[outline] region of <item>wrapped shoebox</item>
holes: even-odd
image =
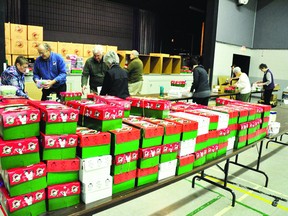
[[[28,166],[34,164],[36,164],[40,162],[39,148],[38,140],[35,136],[31,138],[5,141],[0,138],[0,166],[3,170],[20,167]]]
[[[246,122],[238,124],[238,131],[237,138],[235,142],[235,148],[237,149],[241,148],[245,146],[247,141],[247,135],[249,124],[248,122]]]
[[[132,170],[136,170],[137,166],[138,154],[138,150],[136,151],[130,152],[122,154],[117,155],[113,157],[113,164],[111,172],[113,175],[117,175],[123,173],[128,172]]]
[[[214,113],[206,111],[202,109],[195,109],[189,110],[191,109],[187,109],[184,111],[190,114],[197,115],[209,118],[210,119],[209,124],[209,130],[217,130],[218,126],[219,119],[219,115],[217,115]]]
[[[236,138],[235,136],[228,138],[227,143],[228,141],[227,150],[228,151],[229,151],[235,148]],[[244,139],[245,141],[245,137],[241,137],[242,140],[240,140],[241,143]],[[237,139],[239,138],[238,136]]]
[[[10,197],[8,192],[4,187],[0,188],[1,200],[1,204],[7,216],[21,216],[32,215],[34,216],[44,214],[46,211],[46,204],[45,199],[46,197],[45,190],[43,189],[33,192],[21,195],[20,196]]]
[[[2,171],[4,172],[3,180],[5,185],[5,186],[8,191],[10,196],[12,197],[21,195],[29,193],[46,188],[47,187],[46,178],[46,164],[42,162],[37,164],[36,164],[25,167],[14,168]]]
[[[232,104],[233,105],[238,106],[248,111],[248,117],[247,121],[251,121],[256,119],[256,116],[257,110],[255,106],[251,106],[245,102],[239,101]]]
[[[0,134],[3,140],[11,140],[18,139],[27,138],[40,135],[39,134],[40,111],[32,106],[21,104],[22,105],[16,104],[10,105],[8,104],[4,105],[0,104]]]
[[[195,152],[195,156],[194,167],[197,167],[202,165],[206,163],[207,148],[205,148],[201,150]]]
[[[194,154],[187,154],[189,155],[179,156],[178,157],[178,164],[176,170],[176,174],[179,175],[192,171],[193,169],[194,164],[195,156]]]
[[[46,135],[42,133],[41,132],[39,143],[40,141],[41,147],[41,156],[42,160],[53,160],[68,159],[75,158],[76,156],[76,149],[78,141],[78,136],[75,134],[52,135]]]
[[[60,100],[63,102],[66,101],[77,100],[81,100],[82,93],[80,92],[60,92],[60,98],[61,96]]]
[[[91,181],[93,179],[95,179],[100,176],[106,176],[110,175],[111,171],[112,157],[111,155],[106,155],[102,156],[84,159],[80,159],[80,165],[79,176],[79,180],[83,183],[87,183]]]
[[[164,127],[159,125],[153,124],[143,120],[140,118],[130,117],[128,118],[124,118],[123,121],[125,123],[132,126],[137,128],[140,129],[141,132],[140,145],[141,148],[145,148],[155,146],[161,145],[162,141],[162,138],[164,134]]]
[[[176,172],[177,163],[177,159],[173,159],[175,160],[164,162],[165,163],[160,163],[159,165],[159,169],[158,180],[160,180],[173,176],[175,176]]]
[[[164,119],[167,121],[171,121],[182,126],[181,141],[187,140],[191,139],[196,138],[198,129],[198,122],[182,118],[174,117],[173,117],[169,115],[167,118]]]
[[[185,112],[186,109],[203,109],[201,108],[205,109],[208,107],[203,105],[197,104],[196,104],[188,102],[179,101],[175,103],[170,104],[172,105],[171,106],[170,110],[174,112]]]
[[[217,154],[219,147],[219,145],[217,144],[215,144],[207,147],[207,151],[206,160],[209,161],[213,160],[217,158]]]
[[[81,188],[82,188],[81,193],[81,200],[86,204],[100,200],[112,196],[112,185],[113,181],[111,176],[109,175],[102,175],[90,180],[90,181],[83,183],[82,181]]]
[[[205,134],[199,135],[196,137],[196,139],[195,151],[197,151],[207,148],[209,143],[208,141],[209,137],[209,133]]]
[[[220,129],[219,132],[219,136],[218,141],[219,143],[228,141],[229,136],[230,132],[230,130],[228,127],[224,129]]]
[[[77,158],[73,158],[75,159],[57,160],[50,160],[46,161],[47,167],[47,185],[61,184],[67,182],[78,181],[79,175],[80,164],[80,160]]]
[[[194,139],[185,140],[180,142],[180,149],[178,154],[179,156],[183,156],[191,154],[195,152],[196,138],[192,138]]]
[[[218,147],[217,157],[219,157],[226,154],[227,151],[228,141],[227,142],[219,143],[218,145],[219,149]]]
[[[212,106],[210,107],[210,106],[206,108],[209,109],[210,109],[214,111],[220,112],[226,114],[228,114],[229,117],[228,124],[229,125],[238,123],[238,111],[232,108],[233,107],[223,106]]]
[[[178,153],[180,149],[180,143],[178,142],[174,142],[176,143],[166,144],[167,145],[162,145],[162,149],[160,157],[160,163],[163,163],[174,160],[177,158]]]
[[[124,109],[121,107],[113,106],[105,104],[95,104],[93,105],[89,105],[85,106],[84,111],[84,126],[93,129],[105,132],[109,130],[113,130],[122,127],[122,119],[124,116]]]
[[[228,134],[228,138],[233,137],[238,135],[238,123],[234,124],[232,124],[228,126],[228,127],[230,131],[229,136]]]
[[[28,103],[35,107],[40,109],[41,117],[41,121],[40,128],[41,132],[47,135],[50,134],[56,135],[61,134],[75,134],[77,125],[79,111],[57,102],[51,101],[29,101]]]
[[[147,121],[154,124],[159,125],[164,127],[164,133],[163,137],[162,144],[168,144],[180,141],[182,129],[182,126],[173,122],[159,119],[151,118],[143,118],[143,120]]]
[[[159,167],[157,164],[156,166],[147,168],[139,169],[137,169],[137,173],[136,186],[139,186],[154,182],[158,180],[158,173]]]
[[[111,154],[116,155],[135,151],[139,149],[140,139],[140,129],[124,124],[122,124],[122,128],[121,128],[114,130],[110,130],[111,136]]]
[[[238,123],[248,122],[246,121],[248,121],[249,111],[249,110],[242,106],[238,106],[233,104],[228,104],[227,106],[232,108],[233,109],[238,112]]]
[[[47,187],[47,211],[51,211],[68,207],[76,205],[80,203],[80,194],[81,190],[80,186],[80,182],[76,181],[75,182],[71,182],[62,184],[52,185]]]
[[[209,113],[211,114],[216,115],[218,116],[218,120],[217,129],[215,130],[219,130],[227,128],[229,124],[229,114],[220,112],[219,111],[215,111],[210,109],[199,109],[197,110],[205,113]],[[211,120],[210,123],[211,125]]]
[[[106,132],[102,132],[84,127],[79,127],[76,132],[78,136],[79,143],[77,149],[77,155],[82,159],[95,157],[99,156],[108,155],[110,154],[111,141],[111,137],[110,133]]]
[[[153,167],[159,164],[160,162],[160,155],[162,151],[162,146],[153,146],[155,147],[143,148],[144,149],[140,148],[139,151],[138,169],[139,168],[144,168]]]
[[[257,130],[260,129],[260,125],[262,124],[262,119],[256,119],[247,123],[250,125],[248,125],[247,138],[247,143],[248,145],[258,140],[257,134]]]
[[[218,130],[209,130],[208,137],[208,143],[207,147],[212,146],[219,143],[219,141],[220,131]]]
[[[136,169],[128,172],[122,173],[114,176],[113,179],[112,193],[114,194],[117,193],[131,189],[135,187],[136,180],[136,176],[137,172]]]

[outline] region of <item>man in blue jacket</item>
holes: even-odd
[[[42,80],[43,80],[42,96],[41,101],[47,100],[47,96],[48,96],[52,93],[56,93],[58,98],[60,98],[60,92],[66,92],[67,87],[66,84],[66,65],[62,56],[58,54],[51,51],[51,47],[47,43],[43,43],[38,46],[38,52],[40,56],[37,58],[34,64],[33,75],[33,79],[36,84]]]

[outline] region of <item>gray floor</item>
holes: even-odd
[[[269,177],[268,188],[264,187],[265,177],[258,173],[244,169],[231,163],[229,171],[229,182],[228,187],[232,189],[236,195],[236,203],[235,208],[231,206],[232,197],[230,193],[203,181],[196,181],[195,189],[191,187],[191,181],[193,176],[141,197],[94,215],[97,216],[129,216],[133,215],[142,216],[158,215],[179,216],[187,215],[206,216],[255,216],[262,215],[281,216],[288,215],[288,179],[287,164],[288,146],[284,146],[279,144],[270,143],[268,149],[263,148],[260,169],[266,173]],[[258,148],[254,147],[240,154],[238,162],[255,167],[255,160],[256,162]],[[223,177],[223,173],[218,167],[214,166],[206,170],[205,174],[209,175],[210,180],[217,181]],[[280,199],[276,206],[271,205],[276,198]],[[288,142],[288,135],[283,137],[283,142]]]

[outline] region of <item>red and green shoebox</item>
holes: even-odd
[[[42,162],[37,164],[36,164],[25,167],[14,168],[2,171],[4,172],[3,180],[5,185],[5,186],[8,191],[10,196],[12,197],[21,195],[29,193],[46,188],[47,187],[46,178],[46,164]]]
[[[210,106],[206,108],[209,109],[210,109],[215,111],[224,113],[229,115],[229,118],[228,125],[234,124],[238,123],[238,111],[237,111],[234,109],[230,107],[226,106]]]
[[[219,147],[219,145],[217,144],[213,144],[215,145],[209,146],[207,147],[207,151],[206,160],[209,161],[213,160],[217,158],[217,154]]]
[[[52,185],[47,187],[47,210],[50,211],[61,209],[76,205],[80,203],[80,195],[81,189],[79,180],[74,182],[71,182],[62,184]]]
[[[179,156],[178,157],[178,162],[176,170],[176,175],[181,175],[185,173],[189,172],[193,170],[194,162],[195,158],[195,154],[187,154],[189,155]]]
[[[141,135],[140,142],[140,146],[141,148],[145,148],[154,146],[158,146],[161,145],[162,141],[162,137],[164,134],[164,127],[159,125],[153,124],[149,122],[142,120],[142,118],[137,117],[133,116],[135,117],[124,118],[123,121],[125,123],[132,126],[137,128],[140,129]]]
[[[78,136],[75,134],[52,135],[46,135],[42,133],[41,132],[39,141],[41,148],[41,156],[42,160],[53,160],[68,159],[75,158],[76,156],[76,148],[78,141]]]
[[[171,121],[177,123],[175,124],[180,124],[182,126],[181,141],[183,141],[195,138],[197,137],[198,126],[198,122],[196,121],[186,119],[182,118],[174,117],[169,115],[167,118],[164,119],[167,121]]]
[[[224,129],[219,130],[218,144],[219,143],[220,143],[228,141],[229,136],[230,132],[230,128],[229,127]]]
[[[131,108],[131,104],[130,101],[120,98],[113,96],[105,95],[107,96],[96,95],[95,93],[94,97],[94,101],[97,103],[104,103],[113,106],[118,106],[123,108],[124,110],[124,117],[129,117]]]
[[[39,135],[40,128],[39,124],[40,120],[40,111],[32,106],[20,104],[13,104],[9,105],[9,104],[4,105],[0,104],[0,136],[5,140],[11,140],[18,139],[27,138]]]
[[[80,92],[76,92],[76,91],[74,92],[60,92],[60,98],[61,102],[76,100],[81,100],[82,93]]]
[[[139,169],[138,167],[137,172],[136,186],[139,186],[154,182],[156,182],[158,179],[158,173],[159,167],[157,164],[156,166],[147,168]]]
[[[227,105],[228,104],[233,103],[233,100],[227,98],[219,97],[217,98],[216,99],[216,105],[218,106]]]
[[[177,156],[180,149],[180,143],[178,142],[177,142],[170,144],[162,145],[162,149],[160,157],[160,163],[163,163],[177,159]]]
[[[264,138],[268,135],[268,131],[267,128],[262,128],[258,130],[257,131],[257,138],[258,136],[257,140],[263,139]]]
[[[232,108],[238,112],[238,123],[240,123],[247,122],[248,120],[249,113],[248,109],[245,108],[245,107],[233,104],[231,104],[227,105],[227,106]]]
[[[47,135],[51,134],[55,135],[64,134],[75,134],[77,125],[79,110],[74,109],[60,103],[52,101],[29,101],[28,103],[35,107],[40,109],[41,117],[40,128],[41,132]]]
[[[106,176],[110,175],[111,171],[112,160],[112,156],[110,155],[106,155],[102,156],[84,159],[80,159],[80,166],[79,175],[79,179],[82,183],[86,183],[88,184],[91,180],[96,179],[100,176]]]
[[[202,165],[206,163],[207,148],[205,148],[201,150],[195,152],[195,156],[194,167],[197,167]]]
[[[78,136],[78,141],[77,154],[80,158],[84,159],[89,158],[106,155],[110,154],[111,141],[111,137],[110,133],[106,132],[102,132],[84,127],[78,127],[76,132]]]
[[[128,172],[123,173],[116,175],[114,175],[113,180],[112,193],[114,194],[131,189],[135,187],[137,174],[137,170],[136,169]]]
[[[86,100],[84,99],[82,100],[78,100],[66,101],[65,104],[66,105],[69,107],[79,110],[79,115],[77,123],[79,126],[83,126],[84,124],[84,116],[85,110],[84,110],[86,105],[96,104],[95,103],[95,102],[90,100]]]
[[[234,137],[238,135],[238,124],[236,123],[237,124],[232,124],[228,126],[228,127],[230,131],[229,136],[228,134],[228,138]]]
[[[261,128],[268,128],[269,122],[270,117],[268,115],[266,118],[265,116],[262,120]]]
[[[160,155],[162,151],[162,146],[153,146],[155,147],[144,148],[140,148],[139,151],[138,168],[144,168],[153,167],[159,164],[160,162]]]
[[[159,164],[159,167],[158,180],[162,180],[176,175],[177,159],[176,159],[162,163]]]
[[[218,145],[219,149],[218,147],[217,157],[219,157],[226,154],[227,151],[228,141],[227,142],[219,143]]]
[[[35,136],[31,138],[21,139],[15,140],[11,140],[5,141],[0,138],[0,167],[4,170],[20,167],[28,166],[34,164],[40,163],[39,146],[38,140]]]
[[[122,119],[124,116],[124,109],[121,107],[113,106],[105,104],[96,104],[92,105],[86,105],[84,109],[84,113],[81,115],[84,115],[84,126],[85,126],[92,129],[98,130],[104,132],[111,130],[117,129],[122,127]]]
[[[151,118],[143,118],[143,120],[147,121],[154,124],[159,125],[164,127],[164,133],[162,141],[162,144],[167,144],[176,142],[180,142],[182,129],[182,126],[173,122],[159,119]]]
[[[247,122],[243,122],[245,123],[238,124],[238,133],[236,137],[235,146],[236,150],[237,149],[241,148],[245,146],[247,141],[247,134],[249,126],[249,123]]]
[[[212,146],[219,143],[219,137],[220,131],[218,130],[210,130],[208,134],[208,143],[207,147]]]
[[[117,155],[113,157],[111,173],[114,175],[117,175],[123,173],[128,172],[132,170],[136,170],[137,166],[137,162],[139,154],[137,149],[137,151],[125,153],[123,154]]]
[[[178,101],[176,102],[171,103],[171,106],[170,110],[174,112],[183,112],[187,109],[199,109],[206,108],[208,107],[203,105],[190,103],[188,102]]]
[[[206,148],[206,146],[207,148],[209,143],[208,141],[209,135],[208,133],[206,134],[198,135],[196,138],[195,152],[196,151],[198,151]]]
[[[122,128],[121,128],[114,130],[110,130],[111,136],[111,154],[116,155],[131,152],[136,151],[139,149],[140,141],[140,129],[124,124],[122,124]]]
[[[206,117],[210,119],[209,128],[209,130],[217,130],[219,118],[219,117],[220,116],[213,113],[209,113],[207,110],[207,112],[202,109],[194,109],[192,110],[188,109],[184,111],[191,114],[192,114],[201,116]]]
[[[47,169],[47,185],[61,184],[67,182],[78,181],[79,175],[80,164],[80,160],[77,158],[73,158],[75,159],[57,160],[48,160],[46,161]]]
[[[8,191],[3,186],[1,189],[0,187],[1,200],[1,204],[6,214],[6,215],[11,216],[35,216],[43,214],[46,212],[46,204],[45,199],[46,197],[45,190],[43,189],[33,192],[13,197],[10,197]]]
[[[255,120],[257,111],[258,110],[254,107],[256,106],[252,106],[248,104],[245,102],[238,101],[232,104],[239,107],[242,107],[240,108],[244,109],[248,111],[248,117],[247,121],[250,121]]]
[[[192,138],[194,139],[191,139],[183,141],[180,142],[180,149],[178,153],[179,156],[183,156],[191,154],[195,152],[196,138]]]

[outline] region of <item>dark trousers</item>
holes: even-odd
[[[265,88],[263,95],[264,97],[264,104],[269,105],[270,105],[271,96],[272,96],[273,89],[266,90]]]
[[[192,98],[194,103],[195,103],[203,105],[208,106],[209,98],[210,97],[207,97],[203,98]]]
[[[60,99],[61,98],[60,93],[61,92],[66,92],[67,88],[66,83],[62,85],[60,85],[60,86],[56,88],[42,89],[42,96],[41,101],[43,101],[47,100],[47,96],[48,96],[52,93],[56,93],[57,97],[58,98]]]

